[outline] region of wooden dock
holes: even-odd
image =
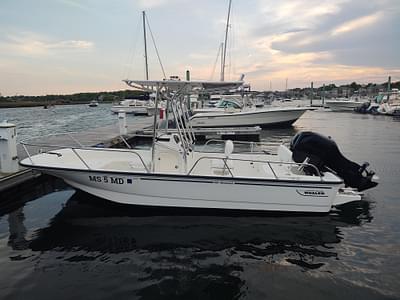
[[[197,139],[201,140],[216,139],[225,139],[246,140],[259,141],[260,134],[262,129],[258,126],[253,127],[232,127],[210,128],[198,128],[196,127],[192,129]],[[144,129],[143,132],[144,135],[152,135],[152,129]],[[177,132],[177,129],[168,129],[168,132],[172,133]]]

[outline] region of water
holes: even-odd
[[[35,137],[58,133],[71,132],[75,132],[93,128],[116,124],[118,120],[118,116],[110,111],[112,104],[107,103],[103,103],[96,107],[90,107],[86,104],[78,105],[62,105],[46,109],[42,107],[24,108],[16,108],[0,109],[0,122],[6,120],[17,125],[18,137],[18,141]],[[127,115],[128,119],[135,116]]]
[[[322,216],[233,213],[201,210],[141,209],[116,205],[73,189],[54,179],[40,181],[11,194],[1,195],[8,201],[0,209],[0,299],[117,299],[323,299],[400,299],[400,203],[400,122],[390,117],[357,115],[348,113],[309,112],[298,121],[293,129],[263,130],[262,139],[266,141],[288,141],[298,130],[313,130],[333,137],[347,157],[358,162],[369,161],[380,177],[380,185],[366,193],[362,201],[348,205]]]

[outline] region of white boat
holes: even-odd
[[[118,105],[113,105],[110,110],[114,113],[118,113],[123,112],[128,114],[143,115],[150,115],[151,113],[154,109],[154,104],[152,101],[148,101],[135,99],[125,99],[121,101],[120,101]]]
[[[253,106],[245,106],[235,99],[229,98],[224,98],[213,108],[199,109],[194,111],[194,115],[190,118],[192,127],[233,127],[256,126],[266,127],[271,126],[281,126],[290,125],[303,115],[310,107],[293,107],[287,106],[281,107],[275,106],[271,106],[260,108]]]
[[[237,112],[241,111],[243,107],[242,102],[242,98],[241,96],[233,95],[218,95],[219,99],[219,100],[211,105],[206,104],[206,107],[191,110],[194,115],[200,113],[204,113],[227,112],[225,111],[233,112]],[[216,99],[215,96],[211,96],[214,97],[210,99]]]
[[[392,89],[390,92],[382,93],[378,96],[380,99],[379,103],[379,107],[377,109],[378,113],[383,114],[395,116],[400,116],[400,93],[398,89]]]
[[[330,100],[326,100],[325,103],[325,107],[329,108],[333,111],[353,111],[368,102],[369,102],[369,100],[360,98],[356,97],[358,98],[341,98]]]
[[[296,148],[302,138],[298,137],[292,148],[296,153],[283,145],[279,146],[277,154],[273,155],[262,152],[234,153],[234,143],[228,140],[225,145],[225,152],[204,152],[195,149],[194,137],[181,91],[195,88],[218,87],[218,83],[201,82],[137,81],[126,81],[129,85],[146,89],[153,88],[157,90],[156,104],[165,90],[161,99],[167,99],[177,124],[177,133],[159,132],[154,137],[151,149],[110,149],[87,147],[68,147],[32,155],[20,162],[22,166],[34,169],[61,178],[74,187],[97,196],[117,203],[152,206],[250,210],[271,211],[310,212],[329,212],[333,206],[362,199],[360,194],[349,188],[345,188],[344,181],[350,180],[352,186],[362,190],[377,185],[371,181],[373,173],[362,174],[362,167],[356,165],[356,174],[343,170],[339,170],[344,179],[330,171],[316,167],[301,156],[304,151],[303,147],[297,152]],[[242,82],[231,82],[230,85],[240,85]],[[293,161],[295,153],[300,163]],[[24,147],[30,146],[28,142],[23,142]],[[170,90],[175,90],[171,97]],[[157,113],[154,117],[156,123]]]
[[[93,100],[87,105],[90,107],[97,107],[99,104],[97,100]]]

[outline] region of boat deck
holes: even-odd
[[[40,137],[31,141],[36,142],[41,142],[39,144],[56,145],[61,147],[47,147],[42,149],[47,151],[53,149],[70,146],[73,144],[79,145],[78,142],[84,146],[90,146],[109,148],[121,143],[118,123],[115,124],[69,134],[69,136],[63,134]],[[240,139],[258,140],[261,130],[259,127],[253,127],[251,128],[195,128],[195,134],[199,139],[222,138],[230,138],[237,137]],[[142,118],[127,119],[127,134],[125,137],[126,141],[138,138],[149,137],[152,133],[153,117],[140,117]],[[14,182],[20,183],[31,178],[35,174],[25,168],[20,166],[18,172],[9,174],[0,173],[0,191],[14,185]],[[21,144],[17,144],[17,149],[18,157],[20,161],[28,156]],[[33,153],[37,153],[41,150],[40,147],[29,147],[29,151]]]
[[[79,144],[73,140],[75,140],[85,146],[89,146],[110,147],[121,142],[118,123],[112,125],[94,128],[89,130],[73,133],[69,133],[70,137],[64,134],[54,135],[32,139],[33,142],[39,142],[43,144],[65,146],[70,146],[73,143]],[[6,173],[0,173],[0,191],[20,183],[33,177],[35,174],[23,167],[19,166],[18,172],[5,174]],[[127,119],[127,138],[142,134],[145,129],[151,126],[154,118],[150,117],[143,118]],[[17,153],[20,161],[28,156],[21,144],[17,144]],[[33,153],[38,153],[41,149],[38,147],[30,147],[29,150]],[[51,147],[46,147],[46,151],[51,149]],[[56,149],[60,147],[52,147]]]
[[[295,181],[310,181],[314,182],[331,181],[342,182],[338,178],[330,176],[311,176],[304,173],[301,166],[292,162],[287,162],[278,155],[260,154],[232,154],[228,157],[221,153],[194,152],[188,157],[187,170],[183,168],[182,157],[171,152],[156,153],[156,162],[154,175],[162,175],[203,176],[237,178]],[[98,148],[82,149],[64,148],[36,155],[30,159],[25,159],[22,163],[28,166],[35,166],[40,169],[46,170],[48,168],[53,170],[86,171],[103,173],[112,172],[132,174],[151,173],[151,150],[113,149]]]

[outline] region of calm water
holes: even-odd
[[[0,109],[0,122],[6,120],[17,125],[18,137],[18,141],[23,140],[28,138],[58,133],[83,131],[82,130],[114,124],[118,121],[117,115],[111,113],[110,109],[113,104],[101,104],[93,109],[86,104],[78,105],[71,105],[57,106],[52,108],[46,109],[42,107],[24,108],[18,108]],[[127,115],[128,119],[134,116]]]
[[[323,216],[306,216],[258,214],[230,214],[226,212],[182,210],[157,210],[113,205],[100,199],[75,190],[54,179],[42,180],[12,193],[0,195],[6,202],[0,209],[0,299],[7,299],[162,299],[400,299],[400,122],[389,117],[356,115],[348,113],[308,112],[298,121],[293,129],[263,131],[263,141],[287,141],[299,130],[313,130],[333,137],[347,157],[358,162],[369,161],[380,177],[380,184],[374,189],[366,192],[363,201],[349,205]],[[81,123],[79,116],[74,121],[48,120],[53,123],[61,122],[60,128],[71,129],[65,124]],[[113,120],[105,112],[106,120],[94,115],[92,120],[98,124]],[[30,115],[34,109],[26,109],[26,114]],[[19,118],[27,119],[19,110]],[[40,131],[48,130],[44,123]]]

